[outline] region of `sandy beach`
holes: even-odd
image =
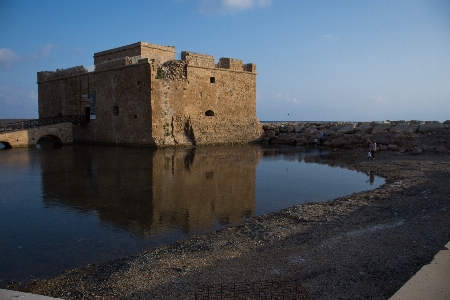
[[[149,250],[143,253],[98,265],[89,265],[83,268],[70,271],[53,279],[26,283],[19,287],[23,291],[65,299],[194,299],[196,291],[211,285],[282,280],[300,283],[311,299],[388,299],[425,264],[429,263],[450,239],[450,154],[446,153],[427,152],[417,155],[387,151],[378,152],[375,161],[366,161],[366,150],[346,150],[335,152],[352,169],[386,178],[386,184],[375,190],[357,193],[322,203],[310,203],[285,209],[276,213],[251,218],[243,224],[233,226],[171,245]],[[9,286],[13,289],[19,286]]]

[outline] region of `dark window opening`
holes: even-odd
[[[137,81],[137,85],[140,85],[142,83],[139,81]]]
[[[214,116],[214,112],[212,110],[208,110],[205,112],[205,116]]]
[[[89,91],[89,95],[90,109],[90,119],[95,119],[96,117],[96,111],[95,107],[96,97],[95,91]]]
[[[117,105],[113,107],[113,114],[114,116],[118,116],[119,114],[119,108]]]
[[[215,77],[210,77],[210,83],[215,83]]]
[[[134,115],[134,119],[137,119],[137,115]]]
[[[90,107],[86,107],[84,108],[85,112],[85,122],[88,123],[90,122]]]

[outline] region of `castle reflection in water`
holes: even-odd
[[[106,147],[94,147],[84,146],[73,152],[73,158],[67,160],[65,155],[59,156],[57,151],[52,157],[44,157],[41,163],[42,173],[43,200],[48,206],[57,205],[64,205],[80,211],[90,212],[95,211],[100,220],[145,237],[181,227],[184,233],[190,233],[228,224],[240,222],[253,215],[255,211],[255,189],[256,167],[262,154],[258,146],[230,146],[151,150],[147,149],[122,149],[114,151]]]
[[[4,288],[7,282],[55,276],[70,269],[134,254],[158,246],[170,244],[193,235],[221,228],[226,225],[239,223],[252,216],[278,211],[286,207],[312,201],[324,201],[355,192],[377,188],[385,181],[375,175],[375,184],[368,183],[367,175],[350,170],[339,158],[324,150],[284,146],[254,145],[210,146],[193,148],[161,149],[114,147],[83,145],[73,145],[55,149],[13,149],[0,151],[1,169],[0,196],[0,248],[3,258],[0,262],[0,288]]]
[[[47,206],[63,205],[82,212],[95,212],[101,221],[145,237],[163,233],[169,230],[180,229],[187,234],[218,228],[224,225],[238,223],[255,214],[256,196],[256,168],[262,158],[271,159],[295,160],[313,163],[322,163],[322,155],[309,155],[294,148],[263,148],[258,145],[234,146],[164,149],[156,149],[115,148],[92,146],[81,146],[74,150],[70,158],[62,151],[56,151],[50,156],[41,156],[43,200]],[[344,164],[328,155],[326,163],[330,166],[340,166]]]

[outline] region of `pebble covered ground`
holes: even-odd
[[[171,245],[149,250],[143,253],[98,265],[91,265],[70,271],[53,279],[30,282],[21,285],[20,290],[65,299],[195,299],[195,291],[204,286],[240,282],[249,282],[287,280],[298,280],[307,291],[311,299],[388,299],[411,277],[424,265],[429,263],[450,239],[450,155],[446,153],[431,153],[416,155],[389,151],[377,153],[376,160],[367,162],[364,150],[338,150],[338,154],[351,168],[386,178],[386,183],[378,189],[357,193],[327,202],[306,204],[285,209],[279,212],[250,218],[243,224],[233,226]]]

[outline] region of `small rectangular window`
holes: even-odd
[[[89,91],[89,95],[90,109],[90,119],[95,119],[96,117],[96,111],[95,107],[96,97],[95,91]]]
[[[210,77],[210,83],[215,83],[215,77]]]

